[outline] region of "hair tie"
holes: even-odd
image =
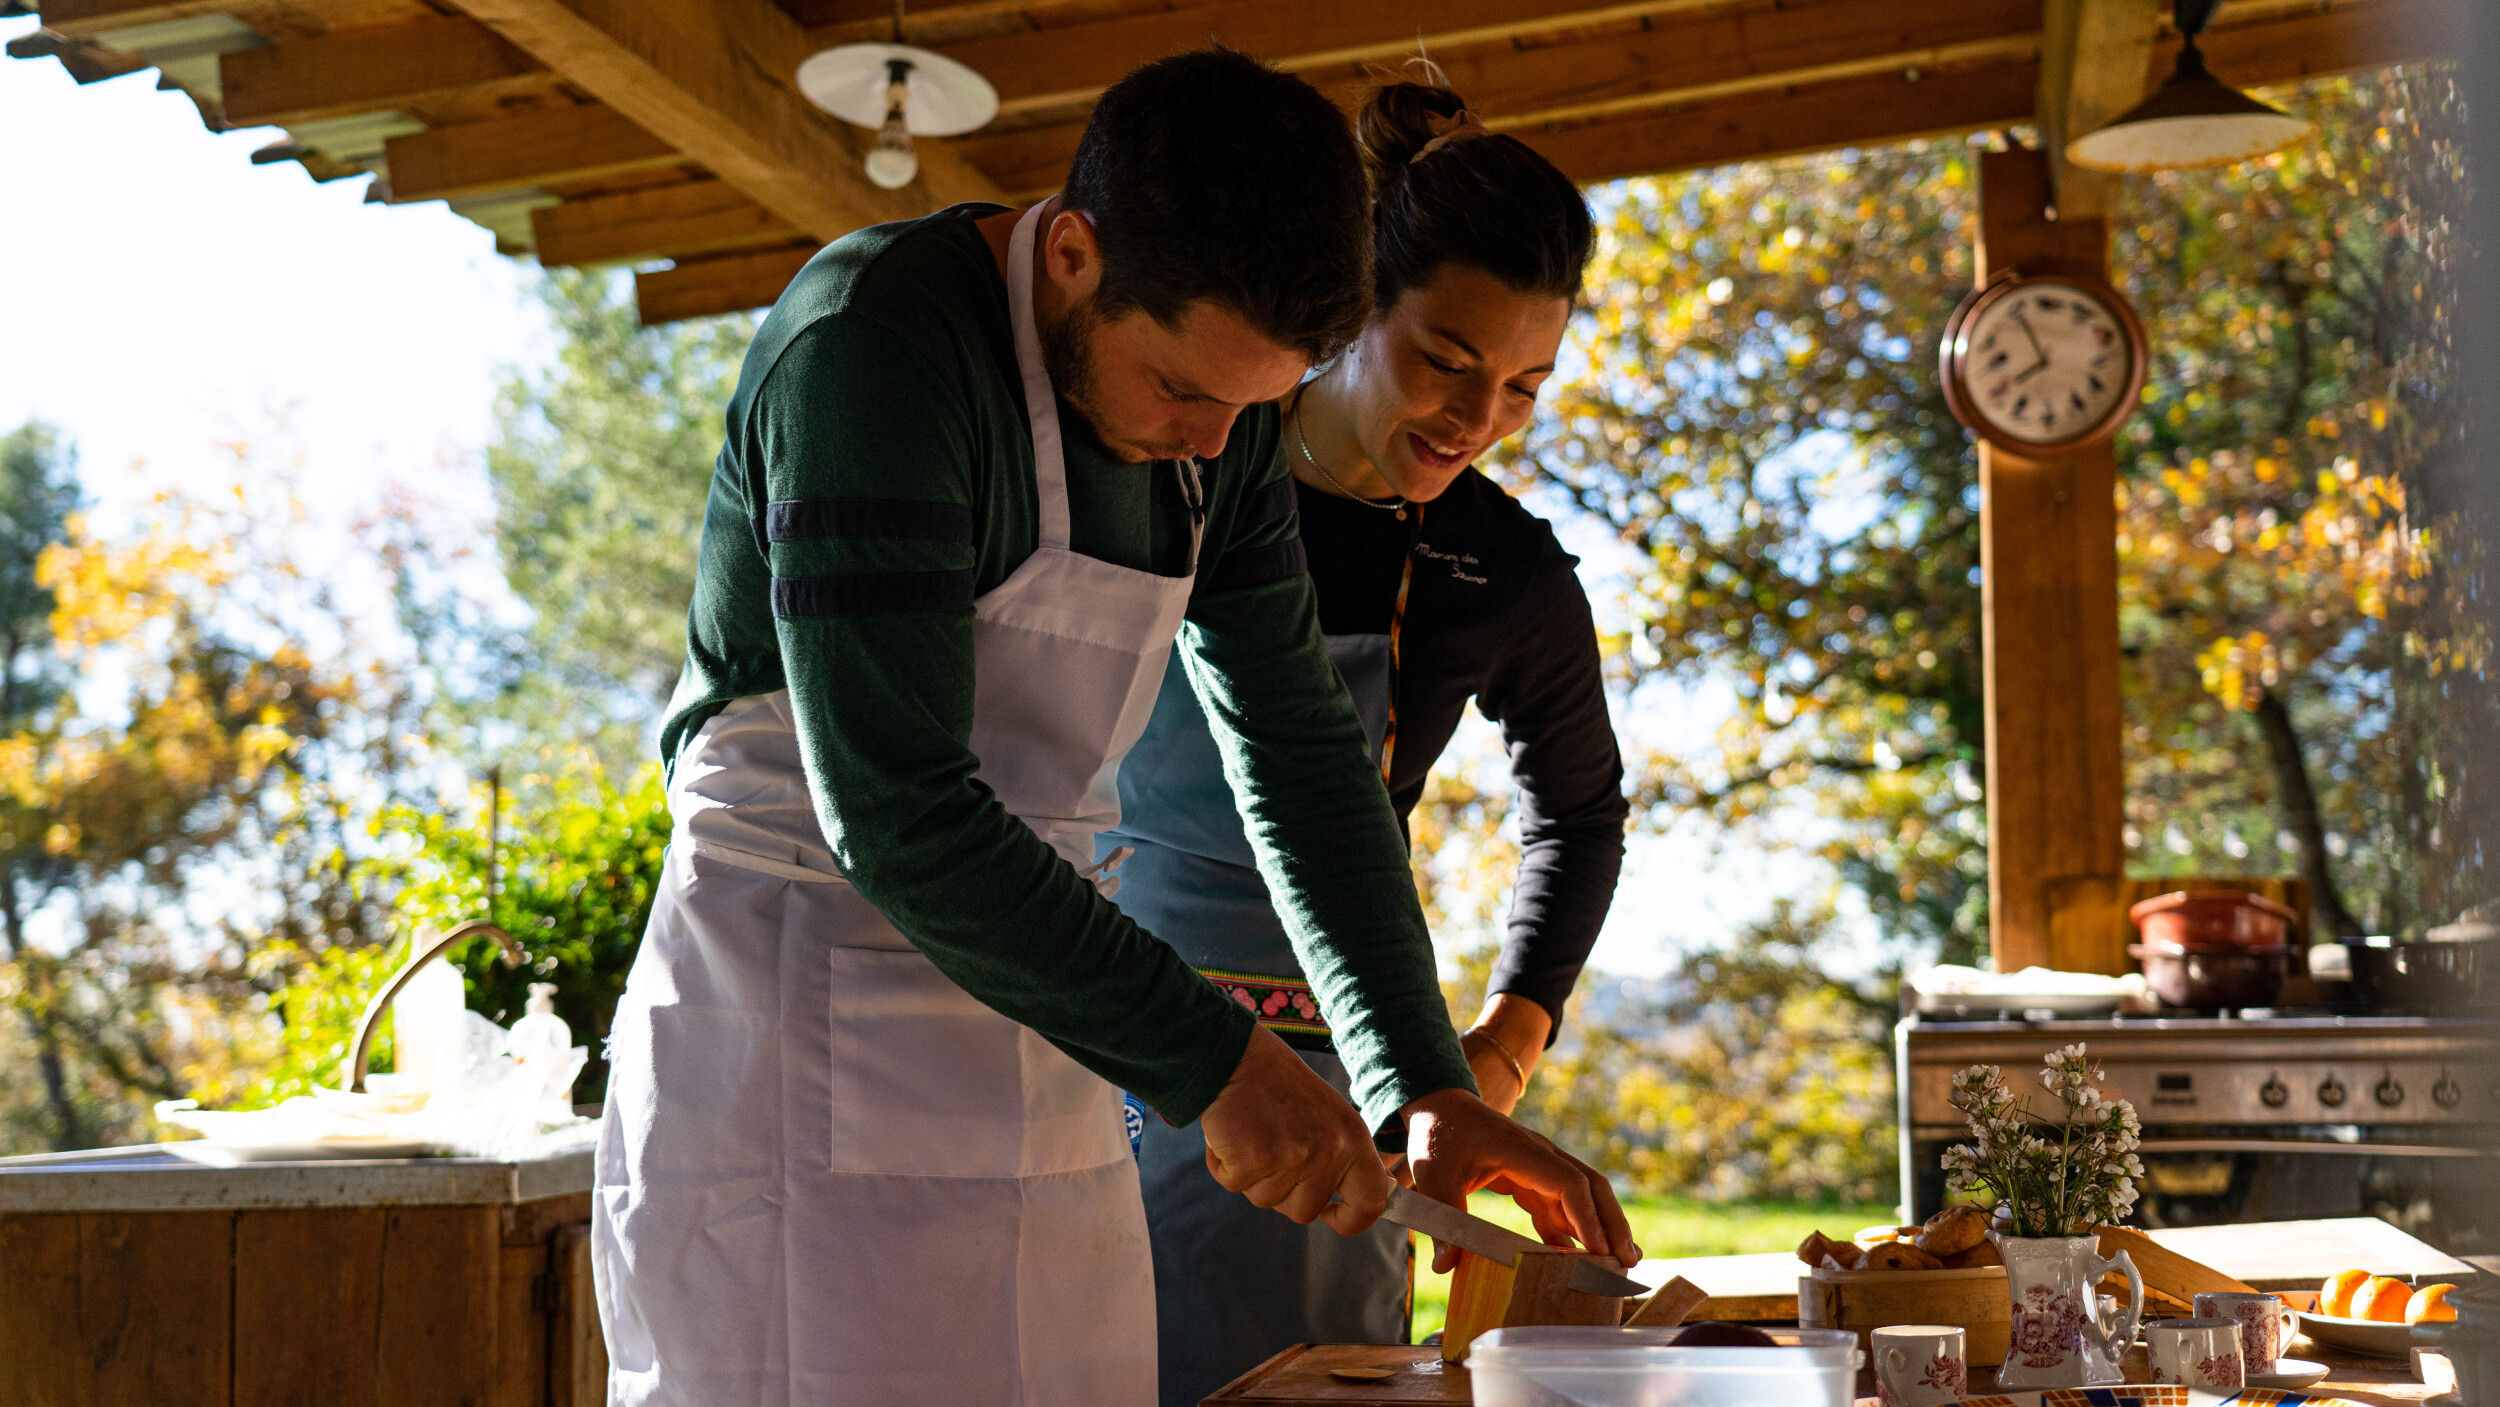
[[[1432,116],[1427,119],[1427,125],[1433,135],[1410,159],[1410,165],[1418,162],[1449,144],[1490,135],[1489,130],[1478,115],[1470,109],[1463,108],[1457,113],[1446,117]]]

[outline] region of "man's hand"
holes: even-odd
[[[1470,1192],[1489,1189],[1510,1196],[1528,1213],[1540,1237],[1552,1245],[1576,1243],[1587,1250],[1614,1258],[1627,1269],[1643,1257],[1607,1179],[1541,1136],[1496,1113],[1472,1093],[1452,1088],[1419,1098],[1403,1108],[1415,1191],[1462,1209]],[[1457,1265],[1458,1247],[1436,1243],[1433,1271],[1445,1274]]]
[[[1200,1119],[1208,1167],[1220,1185],[1303,1225],[1322,1218],[1337,1233],[1352,1236],[1369,1228],[1385,1209],[1391,1184],[1360,1113],[1267,1027],[1257,1026],[1233,1075]]]

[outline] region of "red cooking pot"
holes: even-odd
[[[2129,917],[2138,928],[2144,943],[2187,951],[2227,947],[2260,948],[2282,947],[2291,943],[2298,916],[2287,906],[2260,895],[2238,891],[2177,891],[2143,900],[2130,908]]]

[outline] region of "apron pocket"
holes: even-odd
[[[1013,1178],[1076,1171],[1128,1158],[1118,1092],[1036,1034],[985,1006],[956,986],[918,952],[836,947],[829,950],[828,1171],[844,1173],[962,1178]]]

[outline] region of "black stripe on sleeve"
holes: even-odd
[[[1218,592],[1261,586],[1300,575],[1306,570],[1307,558],[1303,542],[1298,537],[1281,542],[1241,550],[1228,554],[1207,585],[1207,590]]]
[[[968,568],[962,571],[838,575],[774,579],[771,584],[771,607],[775,618],[790,619],[924,613],[958,613],[972,609],[976,574]]]
[[[1283,518],[1297,508],[1295,481],[1289,474],[1245,495],[1240,512],[1240,528],[1244,530],[1259,528]]]
[[[835,498],[773,501],[767,506],[766,534],[772,542],[820,539],[886,538],[970,544],[974,541],[974,516],[970,505],[937,502],[870,498]]]

